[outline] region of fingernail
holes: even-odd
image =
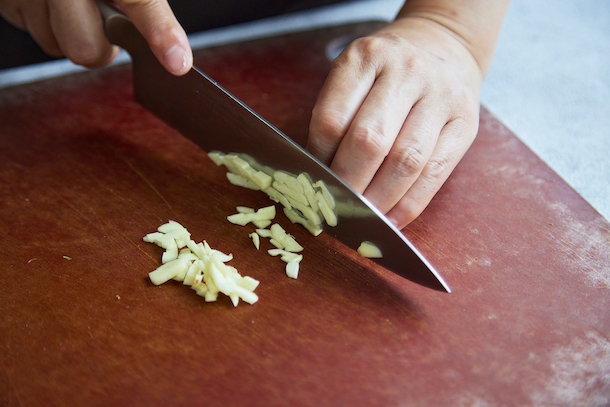
[[[183,47],[179,45],[173,45],[165,54],[164,58],[165,60],[165,65],[170,72],[177,75],[185,73],[186,70],[189,63],[189,58],[187,53]]]

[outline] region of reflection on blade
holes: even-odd
[[[294,174],[260,163],[245,153],[225,153],[214,151],[208,154],[217,165],[223,165],[228,169],[227,178],[235,185],[266,193],[272,200],[283,205],[285,214],[292,222],[301,224],[316,236],[324,230],[366,257],[401,275],[398,271],[413,264],[412,255],[417,256],[419,261],[426,262],[397,229],[389,232],[387,228],[392,226],[361,196],[341,183],[327,184],[323,179],[315,180],[307,173]],[[433,288],[441,289],[434,285],[437,280],[448,293],[449,289],[428,264],[428,273],[432,273],[436,280],[416,280],[412,273],[404,276],[414,281]],[[374,230],[366,228],[369,223]]]

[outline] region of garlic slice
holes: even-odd
[[[377,246],[370,242],[366,241],[361,243],[357,250],[358,253],[363,256],[369,258],[382,258],[383,256],[381,251]]]

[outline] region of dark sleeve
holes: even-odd
[[[227,0],[220,1],[199,0],[168,0],[178,19],[188,33],[197,32],[208,29],[226,26],[308,9],[341,2],[342,0]]]
[[[196,32],[255,20],[340,2],[342,0],[284,0],[225,0],[221,1],[205,0],[168,0],[177,18],[188,33]],[[32,39],[29,34],[14,27],[0,17],[0,69],[26,65],[51,60]]]

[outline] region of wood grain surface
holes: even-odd
[[[266,195],[232,186],[205,153],[132,102],[129,66],[117,66],[0,90],[0,405],[17,406],[604,406],[610,403],[610,224],[486,110],[482,108],[479,134],[473,146],[426,211],[404,232],[445,278],[454,292],[446,294],[421,287],[377,267],[324,234],[315,238],[280,215],[278,219],[305,248],[299,279],[286,278],[282,261],[254,248],[248,236],[252,228],[232,225],[224,219],[239,205],[259,207],[269,204]],[[370,31],[377,25],[366,23],[258,40],[197,51],[197,65],[286,133],[302,143],[306,136],[310,111],[330,65],[324,49],[333,40]],[[160,264],[161,248],[142,242],[142,237],[170,219],[183,223],[195,238],[236,256],[231,262],[241,273],[260,280],[258,304],[233,307],[226,296],[207,304],[190,289],[172,281],[156,288],[146,275]]]

